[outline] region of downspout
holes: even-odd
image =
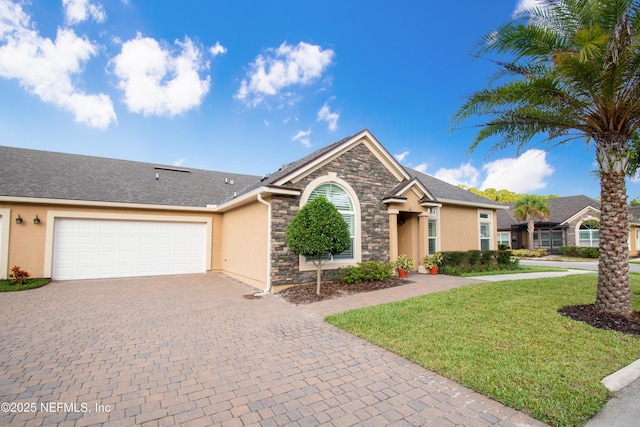
[[[262,198],[262,194],[259,193],[257,196],[257,201],[267,206],[268,210],[267,249],[267,269],[266,284],[265,288],[261,291],[253,295],[255,296],[261,296],[268,295],[271,290],[271,253],[272,245],[271,241],[272,231],[272,205],[266,201]]]

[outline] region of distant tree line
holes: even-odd
[[[508,203],[515,202],[522,198],[523,196],[527,196],[527,194],[521,194],[515,193],[505,189],[498,190],[494,188],[488,188],[484,190],[480,190],[476,188],[470,187],[460,184],[459,183],[458,187],[491,200],[496,201],[500,203]],[[545,196],[540,196],[546,199],[553,198],[559,198],[559,195],[552,194]]]

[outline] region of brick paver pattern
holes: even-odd
[[[366,426],[489,426],[544,425],[523,414],[323,322],[323,314],[306,306],[295,306],[276,296],[250,298],[255,289],[219,274],[102,280],[53,283],[37,290],[0,294],[0,400],[2,407],[0,425],[117,426],[143,425],[234,426],[254,425],[271,426],[361,425]]]

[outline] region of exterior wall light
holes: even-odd
[[[16,219],[16,224],[21,224],[23,221],[19,214],[18,215]]]
[[[41,222],[40,219],[38,217],[38,216],[37,214],[33,221],[35,225],[41,224],[39,223]]]

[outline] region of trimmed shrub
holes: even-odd
[[[517,269],[519,264],[519,260],[512,257],[512,251],[485,251],[473,250],[465,252],[442,252],[443,260],[440,266],[440,271],[442,274],[456,276],[466,273],[508,270]]]
[[[338,271],[338,279],[343,282],[349,284],[355,284],[365,282],[375,282],[388,280],[392,275],[395,267],[393,263],[384,263],[377,261],[367,261],[365,262],[361,262],[356,266],[341,267]]]
[[[590,258],[599,258],[599,247],[568,246],[563,246],[559,248],[562,255],[567,256],[573,257]]]
[[[453,252],[443,252],[441,266],[455,267],[478,266],[490,266],[495,265],[512,266],[512,251],[487,251],[473,250],[464,252],[459,251]]]
[[[531,251],[528,249],[519,249],[517,250],[512,250],[511,252],[513,257],[522,258],[539,257],[546,256],[548,253],[547,249],[537,249],[533,251]]]

